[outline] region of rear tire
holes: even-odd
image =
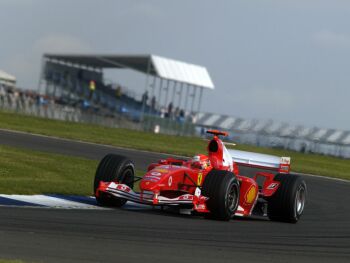
[[[126,200],[122,198],[118,198],[107,193],[100,193],[96,197],[96,191],[101,181],[106,182],[117,182],[125,184],[132,188],[134,183],[134,165],[132,161],[125,157],[113,154],[108,154],[101,160],[96,171],[94,182],[94,191],[97,202],[101,205],[106,206],[110,206],[119,207],[123,206],[126,202]]]
[[[207,174],[202,187],[202,195],[208,197],[207,206],[210,211],[209,217],[214,219],[221,220],[230,220],[236,212],[238,206],[239,200],[239,185],[236,176],[232,173],[228,171],[212,170]]]
[[[284,174],[277,174],[273,180],[280,182],[280,185],[276,192],[273,196],[268,199],[268,203],[267,212],[269,219],[275,221],[279,221],[292,223],[296,223],[300,218],[303,212],[305,206],[307,194],[307,189],[305,181],[298,175]]]

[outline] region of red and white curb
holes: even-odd
[[[111,209],[104,207],[98,205],[94,197],[88,196],[76,196],[54,195],[12,195],[0,194],[0,206],[25,207],[49,208],[62,209],[83,209],[102,210]],[[136,210],[151,209],[151,206],[143,205],[128,201],[124,208],[131,210]]]

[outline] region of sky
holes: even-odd
[[[202,111],[229,115],[250,119],[269,119],[295,124],[350,130],[350,0],[219,0],[215,1],[199,0],[125,0],[0,0],[0,69],[16,76],[19,87],[37,88],[40,69],[40,59],[44,52],[112,53],[121,54],[154,54],[205,66],[208,70],[215,85],[215,91],[205,91],[202,104]]]

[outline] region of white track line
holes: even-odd
[[[173,154],[159,152],[155,152],[144,150],[123,147],[105,144],[102,144],[91,142],[81,140],[77,140],[59,137],[39,134],[27,132],[13,130],[0,128],[1,131],[3,131],[21,134],[30,135],[46,138],[53,139],[62,140],[60,141],[74,142],[83,143],[89,145],[100,146],[117,149],[127,150],[131,151],[135,151],[153,154],[160,154],[172,157],[187,158],[189,157],[183,156]]]
[[[0,195],[2,197],[8,198],[13,200],[25,202],[43,206],[61,208],[69,208],[90,209],[102,209],[96,205],[92,205],[75,201],[68,200],[59,198],[60,197],[55,197],[43,195]]]
[[[81,209],[105,209],[96,205],[92,205],[75,201],[72,201],[55,197],[43,195],[0,195],[2,197],[3,197],[17,201],[20,201],[33,204],[36,205],[47,206],[47,207],[72,209],[76,208]]]
[[[339,182],[350,183],[350,180],[337,178],[332,177],[324,176],[309,174],[299,173],[295,173],[298,174],[299,174],[303,176],[315,177],[318,178],[328,180],[338,181]]]

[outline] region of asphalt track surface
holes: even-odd
[[[132,211],[123,209],[107,210],[67,210],[32,208],[0,207],[0,258],[12,258],[26,260],[30,262],[350,262],[350,183],[314,177],[305,176],[309,191],[308,202],[303,218],[296,224],[279,223],[257,218],[251,219],[243,219],[235,218],[228,222],[222,222],[207,220],[199,216],[188,216],[166,211],[150,210]],[[0,144],[84,157],[92,159],[99,159],[109,151],[130,156],[135,160],[136,166],[142,169],[150,162],[167,156],[157,154],[82,143],[12,132],[0,131]]]

